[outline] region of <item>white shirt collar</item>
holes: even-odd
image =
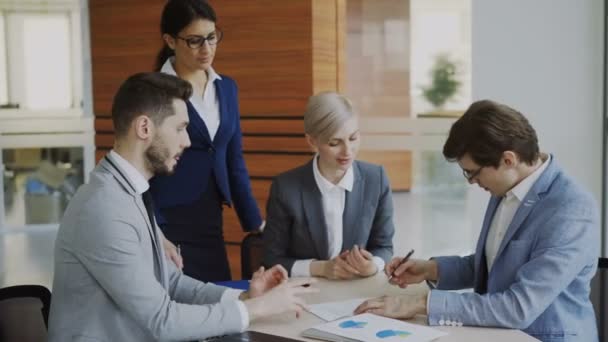
[[[176,72],[173,65],[174,63],[175,57],[171,55],[165,62],[161,68],[160,72],[175,76],[177,76]],[[207,69],[208,83],[212,84],[216,79],[221,80],[222,79],[220,75],[216,73],[214,69],[211,66]]]
[[[110,154],[113,160],[117,162],[119,167],[126,173],[125,175],[134,187],[137,194],[140,195],[147,191],[150,188],[149,183],[146,179],[132,164],[117,153],[111,149]]]
[[[548,154],[547,160],[542,163],[540,167],[527,177],[525,178],[518,184],[506,193],[507,200],[508,199],[515,197],[521,202],[527,194],[531,188],[547,167],[551,160],[551,156],[552,155]]]
[[[318,159],[319,155],[315,154],[313,161],[313,171],[314,177],[321,194],[325,194],[335,188],[338,187],[348,191],[352,191],[354,180],[353,164],[350,166],[338,184],[334,184],[325,178],[321,173],[318,166]]]

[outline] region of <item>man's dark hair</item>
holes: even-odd
[[[174,115],[173,100],[180,99],[187,101],[193,92],[190,83],[172,75],[154,72],[147,73],[140,73],[130,76],[120,87],[114,98],[112,108],[112,117],[116,136],[119,137],[126,135],[132,122],[137,116],[146,115],[153,121],[155,125],[160,125],[166,117]]]
[[[482,100],[474,103],[469,107],[462,117],[453,124],[450,130],[448,138],[443,148],[443,154],[448,161],[459,161],[467,152],[475,163],[481,166],[487,166],[498,167],[504,151],[513,151],[518,155],[521,161],[531,165],[537,160],[540,154],[536,132],[525,117],[521,113],[510,107],[490,100]]]

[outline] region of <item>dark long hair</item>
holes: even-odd
[[[182,30],[195,20],[200,19],[208,20],[216,23],[216,15],[214,9],[204,0],[169,0],[166,4],[162,12],[160,28],[161,30],[161,35],[168,34],[175,38],[181,30]],[[174,55],[174,51],[168,47],[165,42],[163,47],[156,56],[155,70],[159,72],[163,65],[168,58]]]

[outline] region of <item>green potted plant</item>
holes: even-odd
[[[457,66],[455,62],[451,61],[446,54],[444,54],[437,56],[434,64],[430,71],[431,83],[428,87],[422,87],[422,94],[425,99],[435,107],[436,111],[442,111],[444,104],[457,93],[457,92],[462,83],[457,79]]]

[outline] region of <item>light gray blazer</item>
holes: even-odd
[[[267,219],[264,234],[264,265],[269,266],[281,264],[290,272],[295,261],[302,259],[329,260],[329,253],[327,233],[328,229],[324,218],[322,196],[314,178],[313,169],[313,160],[306,164],[277,176],[272,184],[267,205]],[[354,181],[352,192],[347,192],[343,216],[343,238],[342,251],[349,249],[356,245],[363,246],[375,256],[382,258],[385,262],[389,261],[393,252],[392,240],[394,233],[392,195],[387,175],[381,166],[359,161],[353,163]]]
[[[178,271],[172,262],[166,260],[162,246],[158,244],[162,235],[155,224],[151,226],[143,201],[116,162],[103,159],[91,174],[91,181],[81,187],[68,206],[61,223],[55,245],[55,262],[52,300],[49,321],[49,341],[154,341],[194,340],[216,335],[238,332],[241,326],[239,311],[236,301],[218,303],[226,288],[197,281],[184,275]]]

